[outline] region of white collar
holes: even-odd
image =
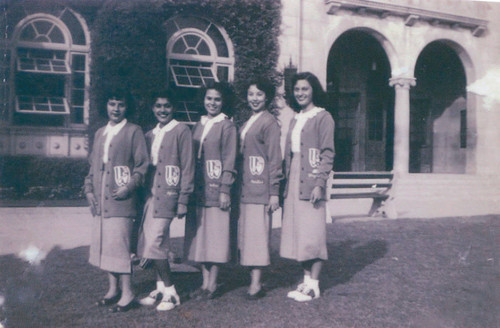
[[[126,124],[127,123],[127,119],[125,117],[120,123],[113,125],[111,125],[111,122],[108,122],[104,131],[103,135],[107,135],[109,133],[112,135],[116,135]]]
[[[169,123],[162,127],[160,127],[160,123],[158,123],[154,129],[152,131],[155,136],[159,133],[165,134],[164,133],[169,131],[175,127],[179,122],[177,120],[173,119],[169,122]]]
[[[309,110],[310,111],[304,112],[302,111],[295,116],[297,120],[307,120],[314,117],[319,113],[325,110],[324,108],[319,107],[315,107]]]

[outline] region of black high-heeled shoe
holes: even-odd
[[[126,312],[137,307],[138,307],[139,304],[137,303],[135,299],[132,299],[127,305],[123,306],[118,305],[118,304],[109,309],[110,312],[115,313],[121,313]]]
[[[116,295],[110,298],[102,298],[97,301],[96,302],[96,306],[100,307],[107,306],[117,303],[121,296],[121,292],[118,292]]]

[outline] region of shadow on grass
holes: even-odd
[[[5,305],[0,307],[0,323],[8,319],[6,327],[23,327],[54,326],[58,323],[82,317],[87,311],[95,311],[94,302],[105,293],[107,286],[106,274],[88,263],[88,247],[79,247],[71,250],[52,249],[42,263],[38,266],[31,265],[12,255],[0,256],[0,296],[5,296]],[[329,261],[325,262],[321,280],[323,290],[347,282],[357,273],[384,256],[387,251],[387,243],[382,240],[374,240],[361,245],[352,239],[328,244]],[[300,265],[296,262],[279,257],[278,247],[273,246],[272,265],[264,271],[263,281],[267,290],[283,287],[293,287],[303,277]],[[249,273],[247,269],[233,263],[222,266],[219,279],[223,294],[250,285]],[[189,293],[201,285],[201,273],[192,273],[176,272],[172,275],[181,298],[186,300]],[[155,288],[155,274],[150,270],[135,269],[133,279],[135,289],[139,296]],[[182,238],[175,238],[172,243],[182,243]],[[275,236],[272,241],[280,240]]]

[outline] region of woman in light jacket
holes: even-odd
[[[146,134],[146,139],[150,149],[151,161],[146,181],[146,189],[151,192],[145,205],[142,225],[140,230],[137,250],[142,263],[151,263],[155,271],[156,277],[156,288],[147,296],[141,299],[140,304],[148,306],[154,305],[159,301],[156,307],[157,311],[170,311],[181,303],[171,276],[170,267],[168,260],[169,248],[169,230],[171,222],[175,217],[180,218],[186,216],[188,200],[194,188],[194,162],[191,132],[187,125],[174,119],[175,109],[173,94],[167,89],[154,94],[152,110],[158,122],[157,126]]]
[[[251,283],[248,290],[248,299],[257,299],[265,295],[261,282],[262,269],[270,264],[269,237],[270,233],[271,215],[279,206],[279,189],[282,176],[282,159],[280,147],[280,128],[275,118],[267,109],[274,98],[275,92],[274,86],[267,80],[260,79],[250,82],[247,91],[247,101],[252,114],[250,118],[240,129],[241,181],[240,214],[238,225],[238,245],[240,257],[240,264],[251,268]]]
[[[131,288],[131,259],[130,246],[133,223],[133,218],[136,217],[137,189],[141,186],[149,164],[146,144],[143,132],[140,127],[127,121],[126,116],[130,113],[131,107],[130,97],[127,92],[118,89],[107,92],[106,98],[107,113],[109,120],[108,124],[96,131],[92,151],[89,157],[90,165],[89,173],[85,179],[84,189],[93,217],[89,262],[103,270],[108,272],[109,287],[105,296],[96,302],[98,306],[116,305],[109,310],[113,312],[125,312],[134,305],[134,294]],[[121,281],[121,291],[118,285]]]
[[[235,162],[237,150],[237,133],[235,125],[228,116],[230,110],[229,103],[229,88],[225,84],[215,83],[202,91],[204,108],[207,113],[193,128],[193,138],[196,161],[196,185],[193,197],[193,206],[190,206],[186,228],[186,248],[188,252],[188,259],[201,263],[203,281],[202,286],[191,294],[191,298],[205,297],[212,299],[220,295],[220,289],[217,289],[217,280],[220,264],[228,262],[230,258],[230,217],[229,213],[231,202],[230,193],[232,185],[235,179]]]
[[[280,255],[285,258],[294,259],[301,264],[304,274],[304,280],[298,285],[297,289],[288,293],[288,297],[300,302],[308,301],[320,297],[319,282],[319,277],[323,263],[327,258],[326,235],[326,197],[325,193],[327,180],[333,167],[334,151],[334,122],[331,114],[321,107],[325,96],[321,85],[316,76],[308,72],[303,72],[295,75],[292,79],[292,107],[300,111],[291,122],[286,141],[285,152],[285,171],[287,182],[285,187]]]

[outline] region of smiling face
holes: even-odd
[[[223,99],[222,101],[222,96],[220,92],[214,89],[208,89],[205,94],[204,100],[204,104],[205,110],[206,110],[209,117],[214,117],[221,113],[222,109]]]
[[[161,97],[156,99],[155,103],[153,105],[153,112],[157,120],[160,124],[162,127],[168,123],[173,113],[173,106],[171,102],[166,98]]]
[[[313,101],[313,90],[311,84],[306,80],[297,80],[296,84],[294,85],[293,92],[295,98],[301,109],[308,109],[314,106]]]
[[[108,99],[107,106],[107,111],[108,117],[111,123],[111,125],[114,125],[120,123],[125,117],[126,109],[126,105],[124,101],[123,100],[119,100],[112,98],[113,99]]]
[[[256,84],[251,84],[247,91],[247,99],[249,106],[254,113],[258,113],[262,111],[265,107],[266,101],[266,93],[263,91],[257,88]]]

